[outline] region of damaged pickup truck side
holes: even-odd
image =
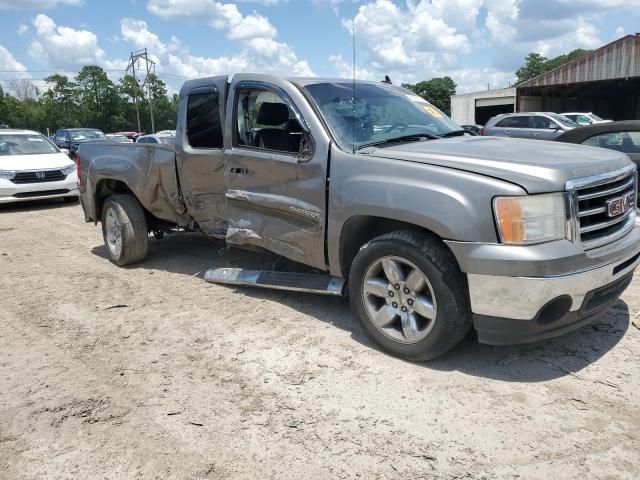
[[[113,261],[120,266],[144,260],[150,233],[199,230],[231,245],[259,247],[312,267],[309,274],[221,269],[207,272],[208,281],[337,294],[349,293],[353,310],[366,332],[387,352],[413,360],[431,359],[454,347],[474,326],[480,342],[492,344],[524,343],[562,334],[583,325],[614,303],[629,283],[640,258],[640,229],[636,225],[636,168],[624,154],[609,150],[547,142],[469,136],[435,107],[404,89],[383,83],[317,79],[286,79],[265,75],[245,74],[188,81],[181,90],[176,147],[98,143],[81,145],[77,160],[85,221],[102,223],[104,240]]]

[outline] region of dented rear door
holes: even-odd
[[[307,101],[297,87],[285,80],[259,75],[236,75],[230,86],[225,133],[225,191],[228,225],[226,239],[230,244],[259,246],[289,258],[320,269],[326,269],[325,242],[327,166],[329,146],[329,137]],[[283,151],[287,141],[293,140],[295,145],[296,135],[300,135],[302,148],[295,152],[290,145],[289,151]],[[289,123],[278,125],[285,109],[278,103],[285,103],[289,111]]]
[[[176,149],[177,165],[182,195],[191,215],[205,233],[215,236],[223,236],[226,229],[224,206],[225,199],[223,127],[224,123],[227,77],[219,76],[186,82],[180,92],[180,106]]]

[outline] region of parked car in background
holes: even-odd
[[[566,132],[578,127],[578,124],[561,115],[549,112],[528,112],[524,113],[502,114],[492,118],[488,121],[483,130],[483,135],[488,136],[493,136],[547,140],[554,140],[559,136]]]
[[[108,140],[106,136],[101,130],[88,128],[72,128],[68,129],[61,129],[57,131],[54,137],[54,142],[59,148],[68,150],[70,158],[74,158],[79,145],[91,141],[106,141]]]
[[[175,144],[176,132],[169,130],[164,130],[166,131],[161,131],[154,134],[145,135],[141,136],[136,139],[136,143],[157,144]]]
[[[129,131],[117,131],[119,132],[114,132],[115,135],[121,135],[125,136],[131,140],[135,142],[135,140],[140,136],[145,134],[143,132]]]
[[[478,135],[482,135],[483,126],[479,125],[461,125],[461,126],[466,132],[476,136]]]
[[[78,190],[76,168],[76,164],[46,137],[36,132],[24,130],[2,129],[0,133],[0,204],[29,200],[56,198],[62,198],[68,202],[76,201],[78,197]]]
[[[605,123],[611,122],[611,120],[605,120],[592,113],[564,113],[560,115],[562,115],[579,124],[580,125],[587,125]]]
[[[9,127],[8,125],[4,124],[0,124],[0,129],[8,129]]]
[[[124,135],[116,134],[106,134],[107,139],[111,140],[109,141],[114,141],[122,143],[131,143],[134,141],[133,140]]]
[[[628,120],[630,121],[611,122],[596,124],[576,129],[566,133],[558,137],[557,141],[604,148],[621,152],[627,154],[640,168],[640,120]]]

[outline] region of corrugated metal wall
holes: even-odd
[[[546,86],[607,80],[640,76],[640,34],[624,37],[597,50],[592,53],[521,84],[517,88]]]
[[[475,116],[476,100],[495,98],[505,98],[505,104],[515,104],[516,88],[512,87],[510,88],[500,89],[476,92],[458,95],[451,97],[451,115],[453,120],[460,125],[472,124],[476,124]]]

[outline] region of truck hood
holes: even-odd
[[[19,171],[47,170],[50,169],[63,168],[75,164],[68,156],[62,153],[54,153],[52,154],[18,155],[0,156],[0,170]]]
[[[549,141],[512,139],[496,137],[483,137],[461,136],[448,139],[417,142],[371,149],[361,151],[371,156],[416,162],[467,171],[508,181],[519,185],[529,193],[540,193],[564,190],[566,182],[573,179],[606,173],[623,168],[631,163],[626,155],[612,150]]]

